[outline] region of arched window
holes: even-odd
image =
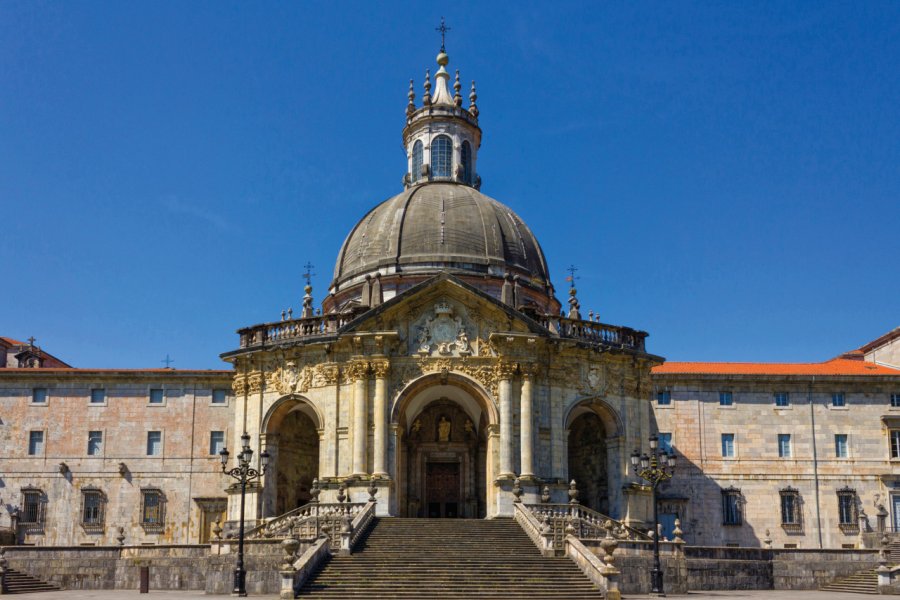
[[[463,179],[464,183],[471,185],[472,181],[471,148],[468,141],[464,141],[462,145],[461,154],[461,159],[463,170]]]
[[[413,148],[412,157],[412,164],[411,181],[414,182],[420,178],[422,174],[421,172],[423,163],[423,145],[421,141],[416,141]]]
[[[447,178],[451,177],[452,161],[452,142],[449,137],[442,135],[437,137],[432,141],[431,150],[431,169],[434,177],[442,177]]]

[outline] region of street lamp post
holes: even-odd
[[[652,494],[654,533],[653,537],[654,545],[654,564],[651,573],[651,593],[664,597],[663,574],[661,567],[659,549],[659,523],[657,499],[657,487],[664,481],[672,478],[676,463],[676,455],[670,450],[668,454],[665,449],[659,448],[658,437],[654,435],[649,438],[650,450],[650,455],[645,454],[641,455],[636,449],[631,456],[631,462],[637,475],[651,485]]]
[[[266,472],[270,456],[266,449],[260,453],[260,466],[258,470],[251,467],[253,451],[250,447],[250,435],[245,431],[241,437],[242,445],[241,451],[237,456],[239,465],[229,470],[227,466],[230,452],[224,447],[219,453],[222,464],[222,472],[237,480],[241,487],[237,564],[234,573],[234,587],[231,595],[243,597],[247,596],[245,581],[246,573],[244,567],[244,543],[245,523],[244,516],[246,488],[248,483],[258,479]]]

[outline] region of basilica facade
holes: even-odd
[[[237,448],[247,432],[257,456],[265,448],[272,458],[268,472],[250,489],[244,516],[253,523],[277,516],[313,500],[331,501],[345,491],[352,500],[365,500],[375,488],[378,515],[441,518],[512,517],[515,486],[526,503],[566,502],[574,479],[581,504],[639,529],[651,527],[651,493],[631,468],[631,454],[647,452],[651,435],[679,456],[681,467],[660,495],[664,536],[681,518],[688,543],[711,545],[831,547],[865,544],[863,534],[900,522],[900,497],[893,493],[900,454],[900,376],[897,331],[860,350],[829,362],[804,365],[738,365],[723,363],[666,363],[647,349],[645,331],[582,317],[575,287],[568,287],[560,303],[539,241],[512,208],[484,194],[477,166],[482,134],[474,82],[464,103],[459,76],[448,73],[449,56],[441,51],[433,81],[428,75],[420,103],[411,85],[402,138],[406,159],[402,190],[361,216],[338,251],[332,283],[317,307],[308,281],[301,313],[240,329],[234,348],[221,355],[231,368],[217,371],[74,369],[31,344],[4,338],[5,365],[0,366],[1,524],[10,542],[49,545],[110,544],[121,537],[131,543],[194,543],[207,541],[217,522],[228,531],[240,517],[239,490],[224,479],[217,462],[222,447]]]

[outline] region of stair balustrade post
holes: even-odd
[[[6,582],[7,560],[5,557],[5,549],[0,547],[0,595],[4,595],[6,587]]]

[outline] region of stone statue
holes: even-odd
[[[461,353],[467,353],[471,351],[467,334],[464,327],[460,325],[458,332],[456,343],[456,350]]]
[[[444,416],[442,416],[439,421],[438,428],[439,442],[450,442],[451,422]]]
[[[473,434],[474,432],[474,426],[473,422],[469,419],[467,419],[464,426],[465,432],[468,434]]]
[[[421,420],[420,419],[416,419],[413,424],[412,429],[412,433],[417,434],[421,430],[422,426]]]
[[[417,341],[419,345],[418,352],[426,353],[430,351],[430,345],[429,341],[430,335],[428,328],[423,326],[419,328],[419,332],[418,334]]]

